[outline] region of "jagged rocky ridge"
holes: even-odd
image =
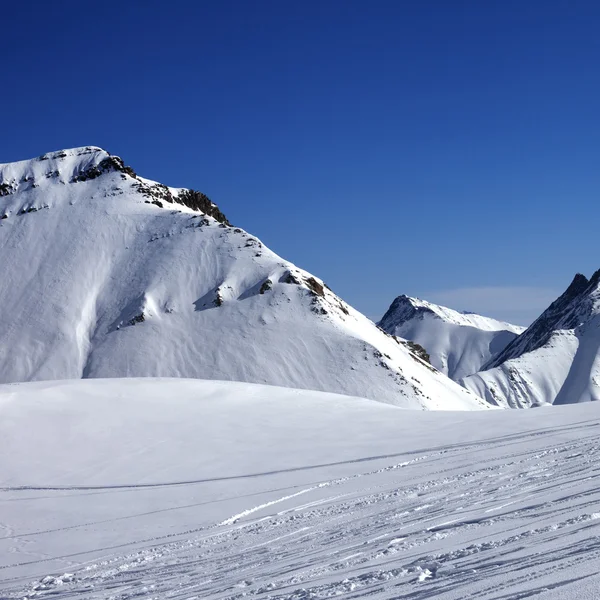
[[[401,295],[396,298],[378,324],[386,332],[411,340],[424,348],[430,357],[431,364],[454,380],[459,380],[480,370],[486,362],[497,355],[522,332],[524,328],[472,313],[463,313],[419,299]]]
[[[595,291],[600,273],[598,270],[589,281],[583,274],[577,274],[564,293],[547,308],[542,314],[523,334],[513,341],[498,355],[487,363],[482,370],[490,369],[500,365],[508,360],[518,357],[527,352],[531,352],[545,345],[556,330],[568,330],[573,329],[590,316],[593,305],[586,301],[590,291]]]
[[[0,382],[99,377],[158,376],[236,380],[350,394],[408,407],[469,409],[487,406],[481,399],[452,382],[425,362],[415,348],[383,332],[340,299],[319,279],[278,256],[241,228],[233,227],[219,208],[200,192],[169,187],[140,177],[120,159],[94,146],[45,154],[39,158],[0,166],[0,250],[5,265],[0,296]]]
[[[589,280],[583,274],[577,274],[564,293],[548,307],[530,327],[483,367],[482,371],[462,380],[465,386],[486,398],[490,403],[517,408],[542,405],[550,403],[559,404],[574,403],[600,399],[600,271],[596,271]]]

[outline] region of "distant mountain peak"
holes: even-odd
[[[493,318],[484,316],[472,311],[460,311],[418,298],[402,294],[396,297],[378,324],[383,330],[390,330],[398,327],[410,320],[428,315],[456,325],[477,328],[490,331],[508,330],[518,332],[523,331],[524,328],[500,321]]]
[[[592,286],[597,286],[600,281],[600,270],[599,268],[596,272],[595,271],[589,281],[589,285]]]
[[[600,269],[589,278],[578,272],[563,293],[518,337],[506,346],[504,350],[485,364],[481,371],[466,378],[463,383],[469,389],[496,404],[517,408],[549,404],[564,404],[600,399]]]
[[[484,363],[499,352],[523,330],[523,328],[505,323],[470,312],[461,312],[417,298],[400,295],[392,303],[377,326],[390,334],[405,338],[423,347],[430,358],[431,364],[454,380],[458,380],[479,370]]]
[[[420,314],[426,312],[433,314],[435,312],[423,302],[416,298],[413,298],[403,294],[395,298],[390,306],[378,324],[383,329],[387,331],[391,329],[395,326],[399,326],[405,322],[416,317]]]
[[[597,289],[600,278],[600,270],[597,270],[589,280],[584,274],[577,273],[567,288],[522,334],[510,344],[496,357],[483,367],[484,371],[500,365],[506,361],[538,349],[545,345],[556,330],[570,330],[582,324],[594,310],[594,302],[591,296]]]
[[[590,283],[586,276],[578,272],[574,277],[571,283],[567,288],[564,293],[566,295],[573,296],[578,294],[586,288]]]

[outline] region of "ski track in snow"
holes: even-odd
[[[0,523],[0,536],[13,540],[15,561],[0,568],[0,598],[106,598],[124,600],[135,598],[308,600],[335,597],[356,598],[465,599],[514,600],[533,597],[551,598],[560,591],[596,578],[600,555],[599,423],[585,422],[561,428],[560,445],[553,429],[499,437],[486,442],[442,447],[402,461],[381,457],[377,467],[358,461],[352,474],[321,481],[299,490],[271,490],[271,498],[213,524],[150,539],[141,535],[117,548],[104,548],[105,557],[85,564],[85,551],[64,557],[64,572],[44,572],[44,564],[54,557],[27,555],[27,536],[14,535],[9,524]],[[7,569],[32,564],[39,568],[38,578],[1,577]],[[264,491],[269,494],[271,474],[264,473]],[[29,537],[52,534],[41,531],[28,533]],[[88,531],[100,524],[83,523]]]

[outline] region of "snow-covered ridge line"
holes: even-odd
[[[432,365],[453,379],[457,381],[480,370],[484,364],[492,358],[525,329],[473,313],[464,313],[419,299],[401,295],[394,300],[378,325],[390,334],[406,338],[423,347],[429,355]]]
[[[506,347],[504,351],[484,366],[484,370],[490,369],[522,354],[536,350],[545,344],[551,336],[553,331],[560,330],[570,330],[582,323],[591,313],[594,307],[594,302],[586,302],[586,298],[595,292],[600,280],[600,270],[595,272],[589,281],[583,274],[578,273],[562,295],[549,306],[526,330],[523,334]]]
[[[386,330],[393,326],[397,326],[410,319],[423,314],[430,314],[447,322],[463,326],[474,327],[484,331],[512,331],[519,334],[526,328],[470,312],[462,312],[418,298],[400,295],[392,303],[378,324]]]
[[[40,188],[49,190],[48,183],[57,183],[61,184],[86,182],[110,173],[120,173],[122,179],[133,178],[136,182],[138,191],[146,197],[146,201],[162,208],[165,203],[185,206],[195,211],[200,211],[221,223],[230,225],[228,219],[206,195],[195,190],[170,188],[154,181],[139,177],[133,169],[125,164],[121,158],[94,146],[89,146],[47,153],[35,159],[0,165],[0,196],[7,196]],[[0,214],[2,220],[14,214],[23,214],[50,207],[47,203],[40,205],[30,203],[15,209],[7,204]]]
[[[523,408],[540,405],[574,403],[600,399],[600,271],[596,271],[589,280],[583,274],[577,274],[564,293],[548,307],[536,321],[497,356],[488,361],[481,372],[465,377],[463,384],[492,403],[504,407]]]

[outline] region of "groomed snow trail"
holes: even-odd
[[[598,598],[600,553],[600,406],[596,404],[486,413],[419,413],[350,398],[305,392],[290,400],[291,391],[264,387],[260,400],[244,403],[242,385],[187,381],[187,405],[180,385],[173,409],[184,418],[173,438],[183,438],[188,451],[173,470],[162,470],[170,462],[168,442],[155,419],[158,403],[148,396],[174,396],[173,382],[136,382],[145,401],[136,403],[121,389],[118,402],[107,400],[104,408],[128,418],[149,402],[139,429],[123,424],[138,441],[128,443],[138,462],[123,459],[117,469],[116,450],[100,445],[60,474],[58,466],[45,471],[41,454],[17,462],[22,475],[1,477],[0,596],[4,598],[132,598],[305,600],[327,598],[493,599],[497,600]],[[71,421],[83,402],[101,420],[101,405],[85,399],[83,383],[67,385],[61,418]],[[221,445],[207,432],[233,412],[238,416],[232,430],[218,432],[229,440]],[[206,415],[206,430],[198,423],[198,442],[188,436],[186,424],[199,411]],[[211,446],[229,467],[224,470],[198,458]],[[8,416],[18,425],[19,413],[12,402]],[[220,385],[219,401],[205,400]],[[12,441],[14,452],[23,453],[26,445]],[[50,510],[54,526],[41,527]],[[153,461],[155,466],[150,478],[143,467]],[[61,509],[62,504],[79,507],[79,513]],[[5,440],[9,426],[2,424],[0,430]],[[196,466],[196,477],[182,477]],[[63,489],[51,489],[50,478]],[[250,456],[244,465],[240,452]]]

